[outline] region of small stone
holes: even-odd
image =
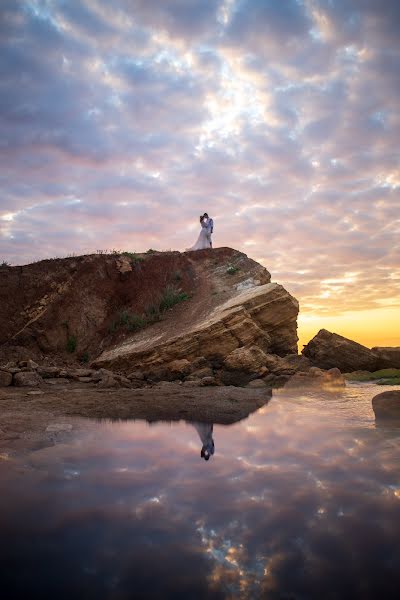
[[[46,428],[46,432],[53,433],[66,432],[71,431],[74,427],[70,424],[64,423],[54,423],[50,425]]]
[[[59,379],[57,378],[46,378],[44,381],[45,384],[50,385],[57,385],[59,381]]]
[[[27,365],[26,365],[29,370],[34,370],[38,369],[39,365],[34,361],[30,359],[27,361]]]

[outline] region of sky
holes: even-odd
[[[400,112],[400,2],[392,0],[0,0],[0,260],[16,265],[44,258],[114,249],[141,252],[149,248],[183,250],[195,242],[199,228],[198,216],[206,211],[214,218],[214,245],[235,247],[266,266],[275,280],[282,284],[300,301],[300,347],[322,327],[369,345],[400,345]]]

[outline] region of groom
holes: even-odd
[[[209,241],[210,245],[210,248],[212,248],[212,240],[211,236],[213,232],[213,219],[209,217],[207,213],[204,213],[204,218],[207,219],[207,237]]]

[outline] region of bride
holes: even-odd
[[[188,251],[192,251],[211,248],[210,240],[208,234],[207,223],[207,219],[203,214],[200,218],[200,222],[201,228],[199,236],[195,244],[191,247],[186,250]]]

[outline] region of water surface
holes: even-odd
[[[69,419],[72,430],[52,434],[54,445],[34,451],[3,452],[0,462],[1,491],[0,504],[2,598],[114,599],[147,598],[190,598],[353,599],[397,598],[400,581],[400,430],[394,424],[376,427],[370,399],[382,389],[370,384],[353,384],[340,395],[291,390],[274,392],[271,402],[236,425],[204,427],[185,422],[149,424],[143,421],[107,422]],[[202,437],[214,441],[215,451],[207,461],[201,457]]]

